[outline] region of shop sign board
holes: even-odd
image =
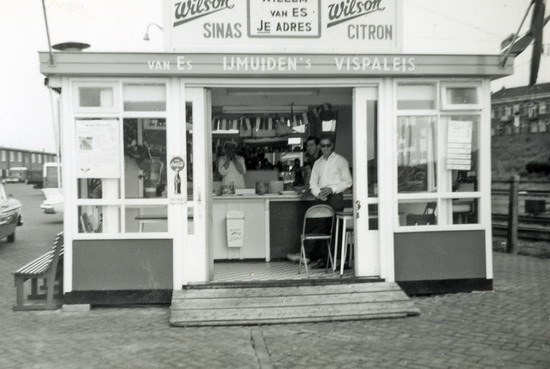
[[[401,53],[402,26],[401,17],[402,0],[207,0],[164,0],[164,40],[166,52],[237,52],[302,53],[333,54],[342,53]]]
[[[77,158],[77,178],[120,178],[120,165],[119,158],[121,150],[120,147],[119,125],[117,120],[96,119],[98,120],[77,120],[76,125],[77,147],[76,146]]]
[[[450,120],[448,127],[447,158],[447,170],[470,170],[472,160],[471,156],[472,144],[472,121],[462,121]]]

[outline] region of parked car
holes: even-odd
[[[63,213],[64,207],[64,197],[61,189],[57,188],[45,188],[41,190],[46,198],[39,207],[47,214]]]
[[[18,200],[14,199],[10,196],[7,197],[4,186],[0,183],[0,239],[7,237],[7,242],[14,242],[16,238],[16,227],[23,224],[21,211],[22,205]]]

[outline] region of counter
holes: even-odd
[[[213,196],[213,233],[212,237],[214,260],[239,259],[265,259],[266,261],[285,258],[288,253],[297,253],[300,247],[299,236],[301,234],[304,215],[314,199],[310,194],[304,201],[298,194],[292,195],[267,194],[265,195],[233,195]],[[243,210],[245,220],[244,237],[244,246],[237,248],[227,248],[226,231],[226,212],[232,210]],[[352,201],[352,195],[345,194],[345,207],[351,207]]]

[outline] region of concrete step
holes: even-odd
[[[371,283],[343,284],[315,286],[265,287],[196,289],[173,291],[170,322],[171,326],[203,326],[272,324],[373,319],[415,316],[420,314],[419,310],[396,283],[379,282]]]

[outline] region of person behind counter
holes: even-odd
[[[245,161],[243,157],[236,154],[237,144],[233,142],[225,142],[224,149],[225,154],[218,159],[218,172],[223,178],[222,183],[226,184],[233,183],[235,188],[245,188],[244,174],[246,171]]]
[[[311,172],[315,162],[322,156],[322,154],[319,146],[320,142],[320,138],[313,136],[309,136],[306,141],[306,155],[303,168],[302,168],[305,186],[301,193],[302,199],[305,199],[310,192],[309,181],[311,176]]]

